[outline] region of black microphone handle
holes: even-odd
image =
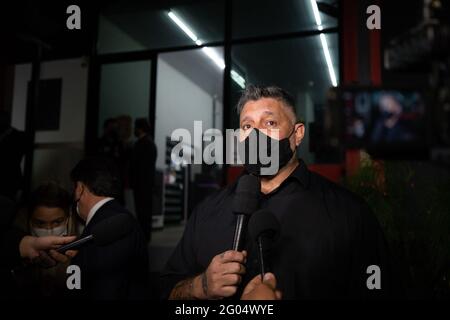
[[[91,233],[91,235],[87,236],[72,242],[61,247],[56,250],[56,251],[60,253],[64,253],[64,252],[72,249],[76,249],[80,247],[85,243],[90,241],[94,239],[94,237]]]
[[[260,263],[261,279],[261,281],[263,281],[266,269],[265,267],[264,260],[263,247],[262,240],[262,236],[257,237],[258,253]]]
[[[244,214],[238,214],[237,216],[237,220],[234,237],[232,249],[236,251],[242,251],[244,243],[245,243],[245,235],[247,227],[248,221],[248,216]]]

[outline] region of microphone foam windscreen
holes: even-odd
[[[99,246],[107,245],[117,240],[119,240],[128,234],[132,231],[132,217],[126,214],[119,214],[104,220],[100,222],[92,228],[92,233],[94,237],[94,243]]]
[[[258,207],[259,194],[261,186],[259,178],[255,176],[251,175],[243,175],[239,180],[236,188],[235,193],[233,200],[232,207],[233,212],[239,214],[245,214],[249,215],[256,211]]]
[[[254,212],[249,221],[248,228],[251,237],[256,241],[259,236],[263,236],[275,242],[278,238],[280,234],[280,225],[276,217],[272,213],[272,212],[266,209],[261,209],[255,212]]]

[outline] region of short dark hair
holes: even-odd
[[[120,197],[121,183],[118,169],[114,162],[110,159],[99,157],[91,157],[82,160],[71,170],[71,179],[74,183],[81,182],[86,185],[90,192],[97,196],[112,197]]]
[[[149,122],[146,118],[137,118],[135,121],[135,129],[138,129],[144,131],[145,133],[149,133],[151,132],[151,128]]]
[[[293,112],[294,116],[297,118],[295,107],[295,102],[292,96],[288,92],[281,88],[276,86],[268,86],[248,85],[243,91],[239,100],[237,104],[236,109],[239,116],[245,104],[250,101],[255,101],[264,98],[272,98],[280,101]]]
[[[63,209],[66,215],[69,215],[70,207],[72,202],[71,197],[68,191],[63,188],[57,183],[53,181],[49,181],[40,185],[31,193],[28,208],[29,208],[28,212],[30,216],[34,211],[37,207],[43,206],[51,208],[58,208]]]

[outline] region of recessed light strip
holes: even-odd
[[[173,22],[192,40],[194,41],[197,46],[202,46],[202,42],[186,23],[172,11],[168,11],[168,15]],[[206,46],[202,48],[202,52],[214,62],[221,70],[225,69],[225,63],[223,59],[218,55],[214,49]],[[245,80],[239,73],[234,70],[231,70],[231,77],[243,90],[245,87]]]

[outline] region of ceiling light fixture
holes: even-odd
[[[169,10],[168,15],[177,26],[184,31],[186,35],[187,35],[195,42],[199,41],[198,40],[198,38],[190,28],[174,13],[171,10],[170,12]]]
[[[203,43],[185,22],[172,11],[168,11],[168,15],[173,22],[192,40],[194,41],[197,46],[202,46]],[[221,70],[225,70],[225,63],[223,59],[218,55],[214,49],[206,46],[202,48],[202,52],[212,60]],[[245,80],[239,73],[234,70],[231,70],[231,77],[243,90],[245,87]]]
[[[328,44],[326,39],[326,35],[324,33],[320,33],[320,38],[323,51],[325,59],[328,69],[330,79],[333,86],[336,87],[337,85],[337,81],[331,57],[329,50]],[[311,0],[311,4],[314,15],[315,20],[318,30],[321,31],[323,30],[322,22],[320,16],[320,12],[319,12],[316,0]]]

